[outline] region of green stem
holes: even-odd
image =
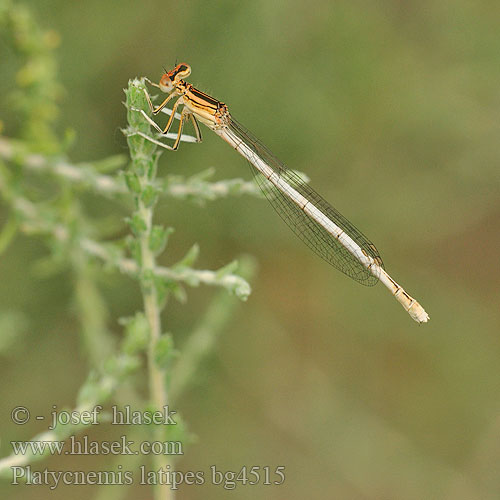
[[[139,271],[145,314],[149,330],[149,342],[147,353],[150,399],[155,410],[161,410],[168,405],[168,397],[165,373],[156,361],[156,348],[161,336],[161,310],[158,284],[154,276],[156,265],[155,253],[152,248],[154,208],[157,200],[156,178],[157,160],[156,146],[139,135],[127,135],[132,161],[129,171],[126,173],[128,186],[134,198],[136,209],[131,219],[131,226],[135,236],[134,255]],[[135,80],[129,83],[129,87],[126,91],[128,112],[129,129],[148,135],[151,129],[137,109],[148,109],[143,90],[143,82]],[[173,500],[174,492],[167,486],[159,484],[154,486],[154,500]],[[154,455],[152,460],[155,471],[172,464],[160,455]],[[153,426],[153,440],[164,441],[164,429],[160,426]]]
[[[148,283],[143,288],[143,298],[145,313],[149,325],[150,333],[150,339],[148,349],[148,361],[149,383],[151,398],[154,404],[155,408],[160,410],[168,404],[167,390],[164,373],[159,369],[155,360],[155,351],[156,345],[161,335],[161,322],[160,311],[157,288],[153,283]],[[151,237],[153,209],[145,207],[143,203],[139,201],[138,213],[146,224],[146,229],[139,236],[141,261],[140,266],[143,276],[146,275],[152,276],[156,267],[156,259],[149,247],[149,242]],[[155,427],[159,432],[156,433],[159,440],[162,440],[162,431],[161,427]],[[162,466],[161,457],[157,457],[161,460],[156,460],[156,465]],[[142,178],[140,184],[148,182],[146,178]]]

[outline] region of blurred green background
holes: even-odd
[[[214,463],[221,470],[238,470],[243,466],[286,466],[286,482],[280,486],[241,486],[231,493],[210,485],[181,488],[181,499],[257,498],[270,499],[500,499],[500,317],[498,304],[500,225],[500,3],[494,2],[440,1],[401,2],[203,1],[163,2],[39,0],[28,2],[41,25],[59,32],[60,79],[66,90],[61,102],[61,129],[74,128],[78,138],[69,155],[76,163],[128,151],[120,129],[126,122],[123,90],[129,78],[146,75],[157,82],[163,69],[185,60],[193,67],[190,82],[229,105],[233,115],[260,138],[287,166],[306,172],[315,188],[378,245],[388,272],[424,305],[432,320],[419,328],[382,286],[364,288],[327,265],[294,237],[265,200],[246,197],[216,201],[201,208],[187,202],[161,201],[156,215],[176,229],[162,263],[176,262],[196,240],[202,248],[199,266],[213,269],[244,253],[254,255],[260,264],[249,301],[239,306],[215,353],[202,367],[198,381],[176,405],[197,438],[178,465],[179,470],[206,470]],[[62,274],[43,280],[33,272],[33,264],[48,251],[34,239],[20,238],[0,260],[0,300],[2,310],[21,311],[29,319],[22,342],[1,358],[2,455],[8,454],[10,439],[27,439],[41,430],[39,424],[15,429],[8,416],[13,405],[23,404],[44,413],[54,404],[70,407],[87,371],[69,296],[71,284]],[[179,152],[162,154],[160,172],[191,174],[215,166],[218,178],[252,177],[245,161],[205,127],[202,145],[182,144]],[[163,322],[180,347],[215,292],[204,287],[190,290],[187,305],[170,301]],[[112,328],[120,332],[116,319],[142,307],[136,283],[121,277],[106,276],[103,286]],[[4,483],[6,498],[94,498],[92,487],[13,488]],[[0,95],[12,89],[15,69],[0,52]],[[87,209],[95,215],[113,216],[113,204],[92,200]],[[5,135],[16,133],[16,117],[1,109]],[[52,458],[36,468],[61,469],[79,463]],[[150,489],[132,489],[127,498],[152,498]],[[107,460],[100,456],[94,467],[105,468]]]

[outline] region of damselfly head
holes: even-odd
[[[172,70],[163,74],[159,83],[159,86],[162,91],[167,93],[172,91],[175,85],[181,80],[185,78],[191,74],[191,67],[185,63],[179,64]]]

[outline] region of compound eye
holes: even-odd
[[[164,92],[168,93],[172,90],[174,86],[168,74],[164,74],[161,78],[159,84],[160,89]]]

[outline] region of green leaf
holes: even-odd
[[[152,159],[148,164],[147,173],[146,171],[147,179],[151,181],[155,179],[157,170],[158,160],[162,152],[158,151],[153,153],[152,154]],[[148,143],[151,144],[153,143]]]
[[[123,343],[123,350],[125,353],[130,355],[138,353],[145,350],[149,341],[150,333],[149,325],[145,316],[142,312],[138,312],[132,317],[119,319],[119,323],[125,326],[125,337]]]
[[[158,367],[163,370],[167,370],[173,357],[175,356],[176,352],[174,348],[174,342],[171,334],[167,333],[161,336],[157,341],[154,348],[154,356],[155,362]]]
[[[167,291],[173,294],[174,297],[181,303],[185,303],[187,300],[187,295],[183,287],[177,282],[171,279],[163,279],[163,283]]]
[[[157,297],[157,303],[159,308],[163,310],[167,297],[168,288],[166,284],[165,279],[161,277],[153,276],[153,282],[156,289]]]
[[[145,206],[145,207],[149,208],[155,204],[157,200],[158,196],[158,191],[155,187],[151,185],[147,185],[143,190],[141,196],[141,200]]]
[[[183,417],[177,412],[174,416],[175,421],[177,425],[167,425],[163,426],[164,432],[163,440],[173,442],[178,441],[182,443],[183,447],[196,443],[197,439],[196,435],[190,432],[188,427]]]
[[[187,293],[185,289],[185,288],[178,284],[177,285],[173,290],[173,293],[174,297],[179,303],[184,304],[187,302]]]
[[[139,178],[135,173],[131,172],[127,172],[124,174],[125,182],[129,190],[134,193],[140,193],[141,191],[141,186]]]
[[[128,224],[130,227],[134,235],[137,237],[141,235],[141,233],[147,230],[147,225],[146,223],[139,213],[135,212],[131,218],[127,218],[125,219]]]
[[[156,225],[152,227],[151,232],[149,239],[149,248],[155,255],[159,255],[165,248],[168,241],[169,235],[173,233],[174,229],[170,227],[166,228],[160,225]]]
[[[140,243],[133,237],[134,236],[128,235],[126,239],[126,243],[132,256],[132,257],[136,262],[139,267],[141,262],[142,257],[142,253]]]
[[[199,246],[196,242],[181,260],[176,263],[173,267],[175,268],[186,267],[191,267],[194,263],[198,257],[200,249],[199,250]]]
[[[237,262],[236,260],[231,262],[225,266],[216,271],[216,275],[218,279],[220,279],[229,274],[233,273],[237,270],[238,266],[238,260]]]

